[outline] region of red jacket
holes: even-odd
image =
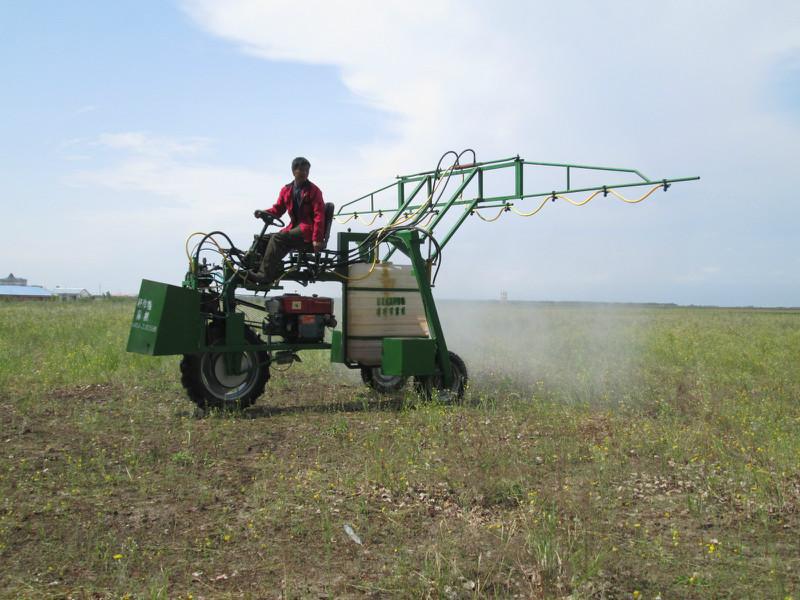
[[[324,239],[325,221],[323,196],[321,190],[308,180],[301,190],[301,199],[300,214],[295,216],[294,211],[292,194],[294,182],[291,182],[283,187],[274,206],[266,211],[275,216],[279,217],[288,212],[290,223],[280,231],[286,232],[298,226],[300,227],[305,242],[310,243],[314,241],[322,243]]]

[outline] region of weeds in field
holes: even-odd
[[[798,597],[800,503],[800,385],[800,312],[508,305],[501,311],[478,305],[444,315],[449,346],[467,359],[472,381],[463,406],[420,402],[409,389],[389,400],[366,390],[352,373],[329,364],[325,352],[307,353],[289,372],[274,372],[264,399],[244,413],[214,413],[198,418],[180,389],[176,357],[150,358],[124,353],[132,304],[0,305],[0,415],[3,433],[0,457],[0,588],[6,596],[226,597],[235,595],[461,597]],[[346,524],[359,536],[359,545],[345,531]]]

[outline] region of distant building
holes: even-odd
[[[27,279],[20,278],[16,278],[11,272],[8,277],[4,278],[0,278],[0,286],[10,286],[14,285],[19,286],[27,286]]]
[[[67,288],[56,286],[53,292],[60,300],[66,300],[91,299],[93,296],[89,291],[83,288]]]
[[[508,301],[508,292],[504,290],[500,292],[500,300],[503,304],[504,303]]]
[[[0,278],[0,300],[49,300],[53,298],[53,293],[41,286],[29,286],[27,279],[15,277],[12,272],[5,278]]]
[[[38,286],[32,286],[14,284],[10,285],[0,285],[0,300],[50,300],[54,298],[53,292]]]

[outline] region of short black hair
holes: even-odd
[[[291,167],[292,171],[293,171],[300,167],[304,166],[310,168],[310,162],[304,157],[296,157],[292,162]]]

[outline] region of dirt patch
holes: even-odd
[[[595,443],[599,443],[612,435],[612,430],[611,421],[608,417],[601,415],[597,415],[589,418],[584,421],[579,425],[578,429],[582,439]]]
[[[116,384],[108,383],[97,383],[57,388],[53,389],[49,394],[53,399],[62,400],[92,402],[104,402],[118,399],[123,395],[123,391],[122,387]]]

